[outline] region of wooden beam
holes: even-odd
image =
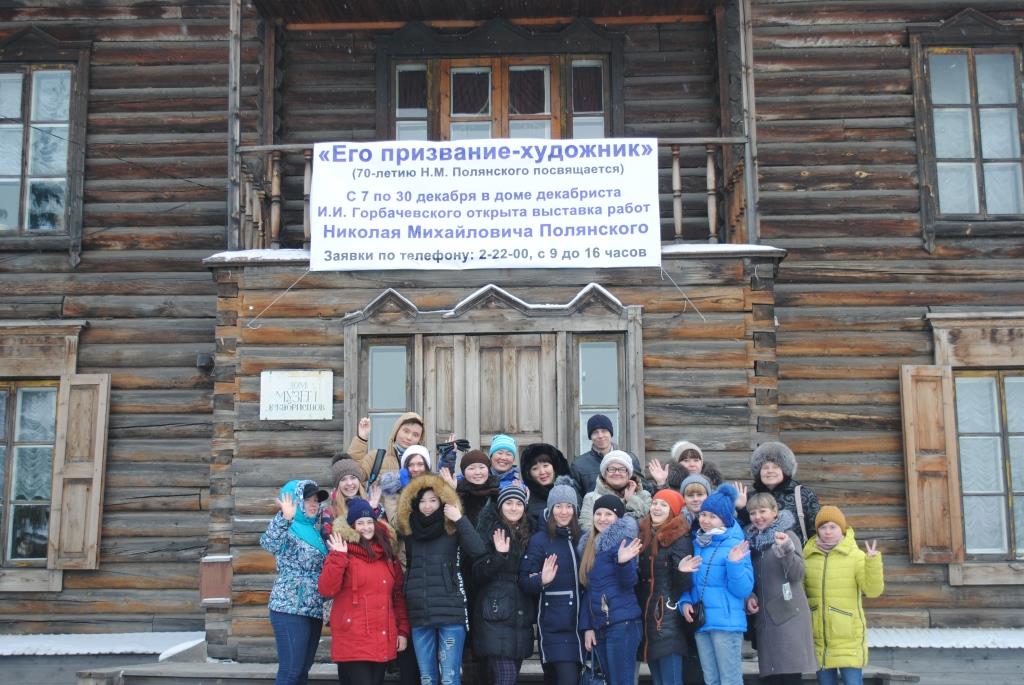
[[[391,31],[401,29],[407,22],[401,21],[378,21],[376,22],[326,22],[320,23],[298,22],[285,24],[285,30],[292,31]],[[670,15],[589,17],[593,23],[601,25],[640,25],[681,23],[685,24],[704,23],[711,21],[711,16],[700,14],[674,14]],[[578,17],[563,16],[559,17],[530,17],[507,19],[510,23],[523,26],[545,26],[571,24]],[[485,23],[481,20],[429,20],[422,23],[433,28],[453,29],[466,28],[474,28]]]

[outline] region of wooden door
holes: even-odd
[[[492,437],[499,432],[510,435],[521,445],[541,441],[557,444],[559,434],[557,400],[560,389],[556,367],[556,334],[518,334],[514,335],[479,335],[425,336],[423,340],[423,409],[427,435],[434,443],[444,440],[451,432],[486,450]]]

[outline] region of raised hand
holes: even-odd
[[[749,546],[749,542],[745,540],[731,549],[728,558],[730,561],[737,562],[750,554]]]
[[[678,566],[678,570],[681,572],[688,573],[696,572],[700,568],[702,561],[702,557],[698,556],[688,555],[681,559]]]
[[[639,538],[635,538],[627,544],[626,540],[622,540],[618,552],[618,564],[624,564],[638,556],[642,548],[642,544]]]
[[[754,614],[758,613],[759,609],[759,605],[756,596],[752,595],[746,600],[746,609],[748,614]]]
[[[665,466],[657,459],[652,458],[648,464],[648,472],[657,485],[661,486],[666,483],[668,476],[668,468]]]
[[[510,546],[510,539],[503,529],[497,528],[494,532],[492,537],[495,549],[498,553],[505,554],[509,552]]]
[[[364,441],[367,441],[371,430],[371,420],[367,417],[363,417],[359,419],[357,427],[357,436]]]
[[[446,518],[453,522],[459,521],[462,517],[462,513],[457,506],[445,503],[443,513]]]
[[[291,494],[285,494],[277,499],[277,503],[280,509],[282,515],[285,520],[290,521],[294,518],[298,505],[298,504],[293,498]]]
[[[327,545],[330,550],[341,553],[347,553],[348,544],[339,530],[331,534],[327,541]]]
[[[368,502],[372,508],[376,510],[379,505],[382,494],[382,488],[378,481],[369,487],[369,497]]]
[[[735,509],[742,509],[746,507],[748,495],[748,490],[747,486],[740,483],[739,481],[734,482],[734,486],[738,494],[735,501]]]
[[[444,467],[439,470],[439,475],[447,484],[453,488],[457,488],[457,480],[448,468],[449,467]]]
[[[774,535],[775,544],[781,547],[785,545],[789,541],[789,537],[786,533],[782,532],[776,532]]]
[[[639,484],[633,480],[629,480],[625,488],[624,493],[624,497],[627,499],[635,495],[639,488]]]
[[[558,567],[557,562],[557,556],[553,554],[545,558],[542,568],[541,577],[542,585],[550,584],[554,579],[556,575]]]
[[[874,557],[879,553],[877,547],[877,539],[872,541],[866,541],[865,543],[866,553],[868,557]]]

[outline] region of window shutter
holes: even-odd
[[[106,374],[87,375],[78,374],[63,377],[58,396],[56,447],[54,457],[51,514],[49,533],[48,569],[94,569],[98,567],[110,391],[110,376]]]
[[[901,397],[907,490],[908,528],[912,560],[916,563],[960,563],[964,558],[962,507],[954,407],[952,371],[950,366],[903,365],[901,369]]]

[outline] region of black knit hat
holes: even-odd
[[[606,415],[600,414],[595,414],[588,419],[587,424],[587,431],[588,439],[596,429],[605,429],[614,437],[614,432],[612,422]]]
[[[600,497],[595,501],[593,509],[594,512],[602,508],[611,510],[620,518],[625,515],[625,507],[623,502],[618,496],[611,494],[607,494]]]

